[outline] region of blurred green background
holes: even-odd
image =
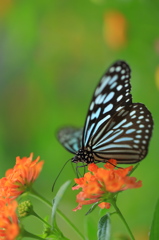
[[[143,102],[152,113],[155,125],[148,156],[140,165],[134,174],[137,178],[143,181],[143,188],[134,190],[129,190],[121,194],[118,199],[118,205],[128,222],[137,239],[142,240],[147,240],[155,205],[159,195],[159,162],[157,150],[159,140],[158,136],[159,130],[159,76],[157,75],[159,66],[159,1],[144,1],[94,0],[90,1],[40,0],[31,1],[19,0],[1,0],[0,5],[0,109],[1,113],[0,124],[0,148],[1,164],[0,173],[2,178],[7,169],[14,166],[16,156],[29,156],[32,151],[35,157],[39,156],[46,161],[42,172],[35,184],[36,189],[50,200],[55,196],[51,191],[53,181],[63,165],[72,155],[65,150],[58,142],[56,138],[56,133],[59,128],[66,125],[83,126],[92,94],[101,76],[112,63],[119,59],[125,60],[130,64],[132,71],[132,91],[134,102]],[[96,230],[98,219],[98,210],[87,217],[84,215],[90,206],[85,206],[81,211],[71,212],[76,206],[75,197],[77,193],[69,188],[59,207],[84,233],[83,221],[88,221],[92,229],[88,239],[96,239]],[[125,228],[117,216],[112,216],[112,223],[113,239],[118,239],[123,234],[120,239],[129,239],[124,237],[127,233]],[[67,164],[56,185],[55,192],[67,180],[75,177],[71,164]],[[37,227],[31,223],[36,224],[36,218],[24,220],[24,222],[28,231],[41,233],[41,223],[37,222]],[[66,237],[72,239],[79,239],[70,228],[58,217],[59,224]],[[50,215],[50,210],[35,201],[37,211],[41,216]]]

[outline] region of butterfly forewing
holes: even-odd
[[[130,69],[128,65],[124,62],[122,61],[118,61],[108,69],[108,70],[101,79],[95,91],[91,102],[90,105],[85,123],[85,125],[83,135],[83,146],[87,146],[92,135],[99,131],[100,127],[104,124],[105,125],[109,122],[111,118],[115,113],[117,109],[119,110],[122,106],[129,105],[132,101],[132,97],[130,93],[131,88],[129,78],[130,80]]]

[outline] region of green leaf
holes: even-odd
[[[154,240],[159,239],[159,199],[158,202],[157,202],[155,210],[153,219],[150,233],[150,240]]]
[[[94,218],[96,215],[97,217],[97,212],[99,211],[94,211],[94,213],[90,214],[86,217],[83,219],[84,223],[84,234],[85,238],[83,239],[87,240],[85,239],[90,240],[96,240],[97,238],[97,224]]]
[[[95,202],[97,203],[94,203],[90,209],[89,209],[85,215],[87,215],[91,213],[97,206],[99,203],[100,202]]]
[[[62,185],[56,195],[54,199],[53,199],[52,214],[52,226],[56,225],[55,218],[56,210],[58,206],[58,205],[62,198],[66,190],[70,184],[71,181],[68,181]]]
[[[97,234],[98,240],[109,240],[110,238],[110,229],[111,225],[110,220],[110,216],[108,212],[107,214],[102,217],[99,221],[98,226],[98,230]]]

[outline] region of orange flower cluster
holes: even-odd
[[[1,205],[0,220],[0,239],[9,240],[13,240],[18,236],[20,231],[18,223],[18,218],[16,214],[17,202],[15,201],[13,201],[8,204],[5,203],[5,201],[1,200],[0,207]]]
[[[4,178],[0,179],[1,196],[2,194],[4,198],[11,198],[12,200],[16,198],[24,192],[26,192],[28,188],[30,188],[33,182],[35,181],[39,174],[42,168],[44,162],[42,161],[38,162],[40,158],[38,156],[36,160],[32,160],[33,156],[32,152],[30,155],[30,157],[23,157],[21,160],[20,157],[18,157],[16,158],[16,162],[15,166],[11,169],[7,170]]]
[[[7,170],[6,175],[5,173],[6,176],[1,179],[0,180],[0,206],[1,210],[0,215],[0,238],[4,239],[5,240],[14,240],[15,238],[19,233],[20,229],[18,224],[18,220],[15,210],[16,212],[17,202],[13,200],[15,199],[21,194],[27,191],[31,186],[38,176],[42,168],[44,162],[42,161],[38,162],[40,158],[39,157],[35,160],[32,160],[33,156],[31,152],[30,157],[23,157],[21,160],[20,157],[16,157],[16,162],[15,166],[11,169]]]
[[[142,186],[142,182],[140,181],[136,181],[136,179],[137,178],[128,176],[133,167],[134,166],[132,166],[125,168],[119,168],[115,169],[116,164],[116,160],[112,159],[111,159],[103,166],[106,168],[99,168],[95,163],[89,164],[88,169],[90,172],[85,173],[84,177],[78,179],[74,179],[77,185],[71,189],[75,190],[81,188],[82,188],[82,191],[77,195],[76,200],[78,204],[78,206],[72,211],[75,211],[81,209],[83,205],[95,203],[99,202],[99,207],[102,208],[110,208],[110,204],[109,202],[119,191],[123,191],[127,189],[138,188]]]

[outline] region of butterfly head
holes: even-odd
[[[75,156],[72,158],[72,162],[76,163],[80,162],[87,163],[85,164],[93,163],[94,161],[93,153],[92,153],[91,149],[79,149]]]

